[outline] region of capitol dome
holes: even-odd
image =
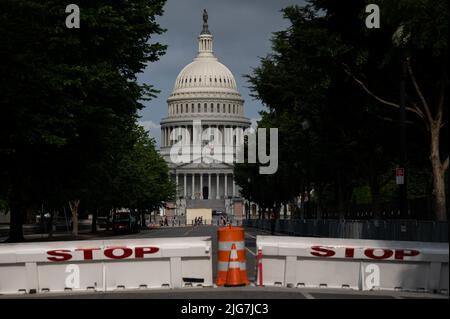
[[[185,216],[187,208],[209,208],[215,211],[220,211],[237,216],[241,210],[238,204],[240,199],[239,189],[234,180],[233,161],[236,157],[239,140],[243,144],[244,132],[250,125],[250,121],[244,116],[244,101],[237,88],[236,81],[231,71],[223,64],[219,62],[213,51],[213,37],[209,31],[207,22],[208,16],[204,10],[203,21],[203,29],[198,38],[198,52],[194,59],[181,70],[176,78],[173,90],[167,100],[168,113],[166,117],[161,120],[161,136],[160,153],[167,162],[171,175],[176,185],[175,215]],[[175,149],[177,154],[181,149],[189,152],[189,162],[172,161],[171,152]],[[207,151],[200,151],[203,147],[207,147]],[[196,131],[199,126],[200,134]]]
[[[192,62],[183,68],[176,79],[173,93],[177,93],[194,90],[198,90],[200,91],[206,88],[222,89],[232,91],[237,93],[237,87],[236,82],[232,73],[226,66],[219,62],[217,58],[213,57],[206,57],[198,57]]]

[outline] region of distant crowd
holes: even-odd
[[[203,223],[203,219],[200,215],[200,217],[195,217],[194,221],[194,225],[196,226],[198,225],[202,225]]]

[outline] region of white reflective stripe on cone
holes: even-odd
[[[238,256],[237,251],[238,250],[234,249],[232,250],[231,251],[230,256],[230,260],[234,260],[238,259]]]
[[[236,245],[236,250],[243,250],[245,249],[245,245],[244,241],[229,241],[223,242],[225,241],[220,241],[218,244],[218,249],[224,251],[230,251],[233,243],[234,244]]]
[[[244,262],[240,262],[234,261],[232,262],[218,262],[218,271],[228,271],[229,268],[238,268],[241,270],[246,270],[246,263]]]

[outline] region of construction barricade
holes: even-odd
[[[262,236],[257,236],[258,262],[258,285],[267,286],[345,288],[360,290],[369,290],[378,289],[412,291],[423,291],[448,293],[449,279],[449,248],[448,243],[366,240],[325,238]]]
[[[159,288],[163,287],[178,288],[189,286],[212,286],[212,264],[211,241],[210,237],[189,237],[181,238],[126,239],[37,243],[9,244],[0,244],[0,294],[19,293],[74,291],[110,291],[119,289]]]
[[[228,226],[219,228],[218,233],[218,256],[217,279],[217,286],[243,286],[248,285],[249,282],[247,277],[246,266],[245,235],[243,227]]]

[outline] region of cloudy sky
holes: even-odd
[[[190,63],[197,53],[197,37],[201,31],[203,22],[202,17],[203,8],[207,9],[209,16],[209,29],[214,37],[214,52],[219,61],[226,65],[235,76],[239,90],[245,101],[244,107],[246,116],[254,121],[259,117],[258,112],[263,108],[260,102],[250,96],[249,85],[243,75],[251,73],[252,69],[259,65],[259,58],[267,55],[271,50],[270,40],[273,32],[286,29],[289,25],[280,12],[282,8],[295,4],[301,5],[305,2],[301,0],[167,0],[164,15],[158,18],[159,25],[168,30],[163,34],[152,39],[168,45],[167,53],[158,61],[150,64],[145,71],[139,77],[139,81],[153,85],[157,89],[161,91],[156,98],[145,103],[145,108],[140,112],[142,125],[155,137],[159,146],[160,133],[159,128],[159,121],[168,114],[166,101],[171,93],[177,75],[186,64]]]

